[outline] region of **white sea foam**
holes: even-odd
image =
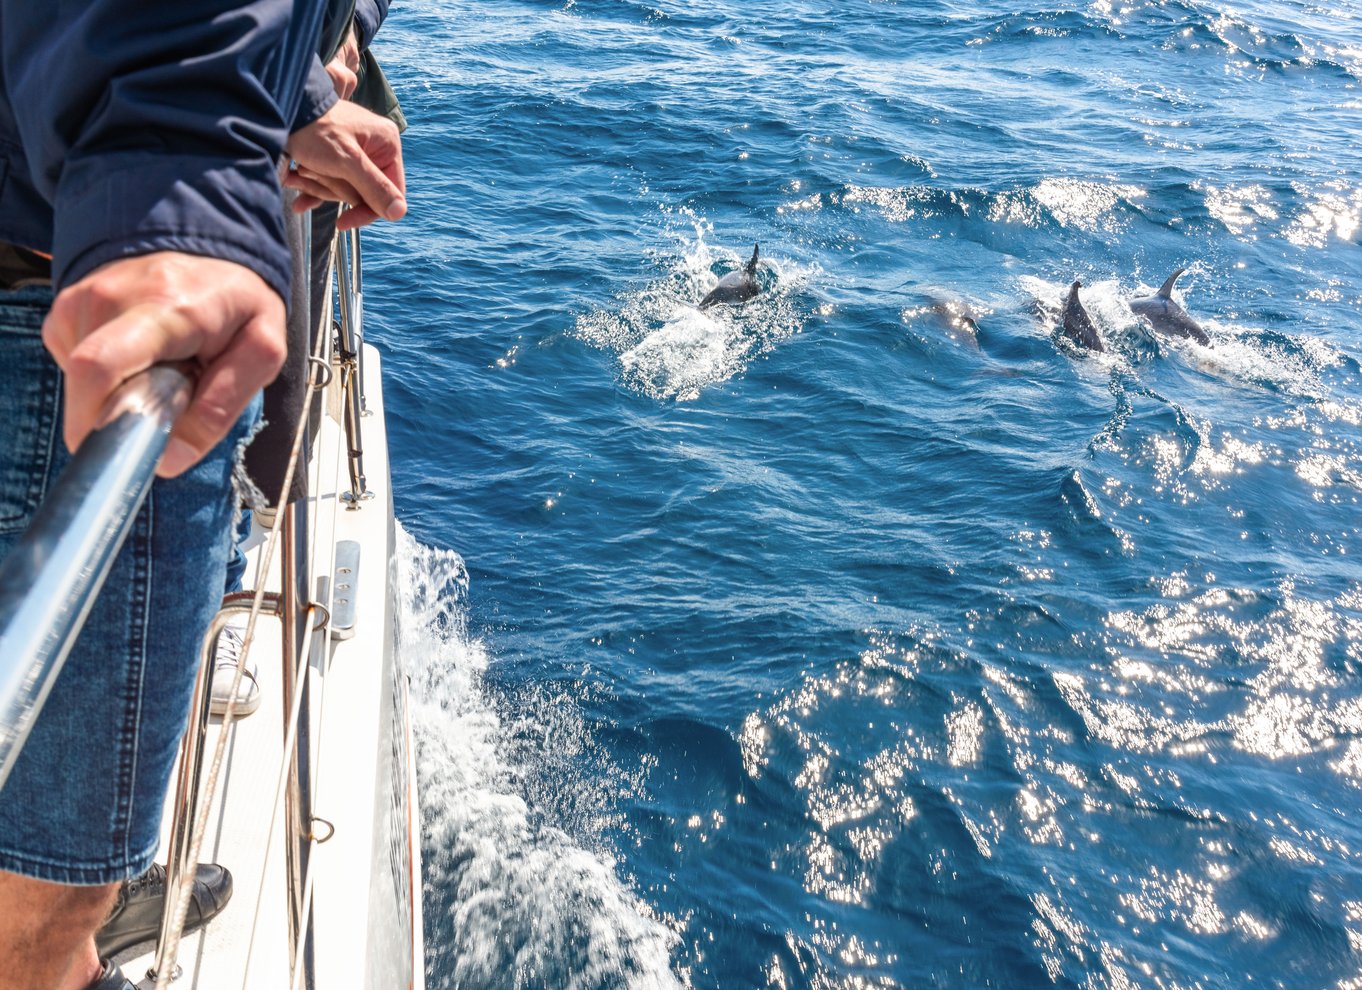
[[[412,702],[417,741],[425,858],[426,924],[431,953],[441,960],[430,985],[451,987],[674,988],[684,985],[671,970],[670,949],[675,937],[619,879],[609,857],[589,850],[556,824],[536,817],[517,785],[527,774],[511,754],[524,750],[509,738],[518,728],[504,725],[483,685],[490,658],[484,644],[468,635],[465,612],[468,577],[461,558],[454,552],[423,547],[399,527],[396,566],[400,655],[412,677]],[[544,725],[544,737],[566,727]],[[568,731],[584,732],[579,721]]]
[[[1214,343],[1214,349],[1198,348],[1195,361],[1200,370],[1224,378],[1261,386],[1286,395],[1315,400],[1324,400],[1330,394],[1321,372],[1342,362],[1342,355],[1324,341],[1303,339],[1287,343],[1264,338],[1261,331],[1250,326],[1207,320],[1204,324]]]
[[[694,309],[678,308],[673,318],[618,356],[626,379],[637,384],[646,392],[660,398],[673,397],[682,400],[696,397],[704,385],[727,379],[740,370],[748,349],[743,339],[735,335],[729,322]]]
[[[800,265],[763,250],[758,275],[763,293],[740,307],[716,306],[701,312],[696,305],[717,283],[721,274],[739,268],[748,259],[750,251],[712,251],[705,239],[706,225],[695,220],[693,238],[688,238],[678,254],[662,260],[666,273],[645,286],[629,290],[617,298],[618,308],[598,310],[578,319],[574,334],[592,345],[617,354],[624,384],[652,398],[684,401],[696,398],[702,389],[740,374],[751,361],[802,329],[810,314],[797,304],[799,290],[817,274],[817,267]]]

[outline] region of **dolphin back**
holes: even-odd
[[[760,286],[755,277],[756,266],[758,262],[759,246],[754,246],[754,252],[750,259],[742,269],[731,272],[722,277],[716,286],[698,303],[698,308],[703,310],[717,304],[738,304],[754,297],[760,292]]]
[[[1185,267],[1174,270],[1155,295],[1130,300],[1129,307],[1137,315],[1145,317],[1156,331],[1166,335],[1190,338],[1203,345],[1210,345],[1210,337],[1196,320],[1172,297],[1171,293],[1178,279],[1186,271]]]
[[[1093,322],[1079,299],[1078,291],[1081,286],[1081,282],[1075,281],[1071,287],[1064,308],[1062,320],[1062,330],[1064,335],[1079,345],[1098,352],[1104,352],[1104,346]]]

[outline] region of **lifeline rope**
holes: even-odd
[[[323,378],[317,365],[321,360],[329,334],[318,333],[311,357],[307,387],[301,413],[297,422],[276,512],[256,568],[256,586],[242,643],[241,655],[235,670],[209,773],[202,785],[202,793],[191,838],[189,867],[179,879],[179,894],[170,943],[165,953],[165,962],[156,975],[155,990],[167,990],[176,973],[178,953],[189,906],[203,839],[206,833],[212,802],[222,765],[236,704],[236,698],[254,636],[256,623],[265,595],[265,578],[272,564],[285,513],[284,508],[301,453],[312,402],[329,380]],[[284,772],[286,776],[297,719],[298,700],[301,694],[302,675],[295,678],[295,695],[290,712],[289,732],[284,751]],[[277,793],[270,825],[272,833],[278,804]],[[255,918],[258,922],[260,902],[258,894]],[[255,929],[253,924],[251,941],[253,946]]]

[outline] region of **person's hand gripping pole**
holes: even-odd
[[[164,478],[178,475],[199,461],[228,432],[257,391],[276,377],[286,355],[284,302],[256,272],[234,262],[174,252],[159,252],[106,263],[59,293],[43,326],[43,341],[66,376],[64,439],[73,452],[94,427],[110,395],[128,378],[161,362],[190,362],[198,375],[189,409],[177,420],[157,473]]]

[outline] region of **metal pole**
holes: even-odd
[[[364,414],[368,413],[365,386],[366,381],[363,344],[365,340],[362,266],[360,228],[356,228],[346,233],[351,242],[350,262],[352,274],[354,301],[352,316],[356,350],[359,404],[360,411]]]
[[[289,731],[288,718],[299,677],[303,682],[294,749],[289,756],[290,764],[284,799],[285,855],[288,902],[290,960],[298,957],[299,945],[303,947],[304,986],[311,988],[315,983],[310,920],[305,903],[304,884],[312,842],[310,699],[309,681],[306,675],[309,659],[301,653],[310,616],[308,593],[311,581],[308,569],[309,522],[305,504],[293,502],[285,506],[282,530],[282,566],[284,578],[283,609],[283,652],[284,660],[282,682],[285,739]]]
[[[311,847],[310,699],[306,674],[309,658],[302,655],[311,593],[308,501],[302,498],[284,504],[281,536],[282,650],[283,743],[287,746],[290,730],[289,719],[298,678],[302,678],[302,695],[293,750],[284,754],[289,766],[284,797],[284,839],[286,878],[286,902],[289,931],[290,978],[294,977],[293,962],[301,957],[305,986],[311,990],[315,982],[310,919],[302,889]],[[301,246],[294,259],[294,277],[310,283],[312,259],[312,225],[310,219],[295,214],[291,219],[300,226]],[[301,293],[301,312],[294,315],[310,329],[303,339],[312,340],[311,290]],[[305,471],[311,456],[311,435],[305,431],[296,469]],[[318,399],[309,392],[308,403]]]
[[[343,408],[343,420],[346,433],[351,490],[341,496],[349,509],[359,509],[361,502],[373,496],[368,490],[363,464],[362,426],[363,406],[360,358],[363,343],[358,333],[361,299],[358,280],[358,237],[352,239],[348,234],[340,234],[339,239],[338,277],[340,308],[339,335],[339,353]]]
[[[192,382],[178,367],[156,366],[126,382],[106,405],[101,427],[88,436],[56,482],[29,527],[0,566],[0,788],[4,784],[96,598],[152,482],[173,423],[188,405]]]
[[[182,876],[196,870],[197,864],[191,861],[192,837],[198,810],[203,747],[211,712],[211,678],[218,637],[232,616],[251,614],[255,592],[242,591],[227,595],[201,645],[200,662],[190,710],[191,720],[181,743],[170,837],[167,854],[166,898],[163,907],[155,960],[146,977],[154,982],[171,962],[181,934],[179,913]],[[279,596],[266,594],[259,614],[279,616],[280,612]],[[169,979],[174,980],[179,973],[171,973]]]

